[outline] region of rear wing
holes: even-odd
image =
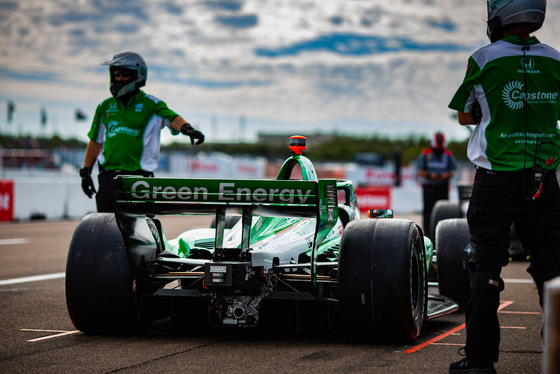
[[[143,225],[138,223],[140,216],[163,214],[216,214],[216,248],[223,248],[226,211],[231,210],[242,215],[243,228],[241,250],[248,252],[252,219],[253,215],[267,216],[312,217],[317,219],[311,263],[315,262],[315,248],[320,245],[335,225],[338,218],[337,195],[337,183],[335,179],[327,179],[306,181],[298,180],[244,180],[151,178],[124,176],[118,176],[114,181],[114,193],[116,217],[123,234],[131,239],[136,228]]]
[[[312,181],[290,180],[245,180],[201,179],[148,178],[138,177],[120,176],[115,179],[114,186],[116,211],[141,214],[210,214],[220,208],[241,209],[249,207],[257,215],[281,215],[311,217],[315,216],[326,222],[336,220],[337,217],[328,216],[335,213],[337,203],[336,180],[316,180]]]

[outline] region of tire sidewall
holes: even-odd
[[[83,332],[95,334],[125,334],[136,333],[140,331],[138,298],[137,291],[137,282],[129,264],[125,245],[113,214],[105,213],[94,213],[83,218],[76,229],[71,241],[67,260],[66,273],[66,299],[69,314],[76,328]]]
[[[371,340],[400,343],[409,342],[419,335],[426,315],[427,305],[427,286],[424,247],[417,226],[408,220],[367,220],[351,222],[343,234],[339,266],[340,299],[342,308],[343,322],[352,336],[356,336],[361,340]]]

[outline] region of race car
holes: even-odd
[[[196,179],[152,178],[120,176],[114,180],[114,198],[115,214],[95,213],[85,216],[77,226],[69,248],[66,272],[66,299],[70,318],[78,330],[92,334],[140,334],[155,320],[170,318],[172,325],[182,326],[207,324],[211,326],[237,328],[292,326],[300,330],[309,323],[326,322],[328,326],[344,329],[350,338],[362,341],[407,343],[418,337],[425,320],[453,312],[459,308],[454,301],[439,295],[429,295],[427,277],[433,253],[432,243],[413,221],[393,218],[392,210],[372,210],[362,219],[352,184],[350,180],[318,179],[312,162],[301,153],[307,144],[304,137],[290,137],[291,154],[281,167],[275,180]],[[173,239],[167,239],[158,215],[213,215],[215,225],[189,230]]]

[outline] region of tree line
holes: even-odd
[[[311,136],[307,142],[307,150],[303,153],[313,161],[332,162],[350,162],[355,160],[355,156],[360,153],[375,154],[387,161],[393,161],[398,154],[403,164],[409,164],[414,162],[423,149],[429,146],[430,138],[421,136],[411,136],[400,138],[394,138],[378,136],[365,137],[337,135],[333,135],[319,142],[314,142]],[[285,141],[279,142],[233,143],[217,143],[207,142],[195,148],[177,142],[162,146],[162,150],[193,152],[210,152],[217,151],[232,155],[259,156],[269,159],[284,159],[289,154],[288,145],[288,136]],[[85,149],[87,142],[74,138],[66,139],[56,135],[49,137],[37,137],[1,135],[0,144],[4,149],[40,149],[51,150],[63,148],[72,149]],[[448,147],[454,154],[457,160],[465,160],[468,140],[458,141],[448,141]]]
[[[315,161],[334,162],[349,162],[355,160],[355,155],[361,153],[371,153],[379,155],[387,161],[395,159],[396,155],[400,155],[401,160],[405,165],[415,161],[424,148],[429,147],[430,141],[429,137],[415,136],[410,136],[402,138],[393,138],[377,136],[365,137],[335,135],[326,140],[315,143],[312,137],[307,139],[307,148],[304,152],[304,155]],[[217,151],[232,155],[244,155],[261,156],[270,159],[282,159],[289,154],[288,145],[288,137],[284,142],[242,143],[205,143],[195,149],[202,151]],[[468,139],[461,141],[448,141],[448,147],[458,160],[467,160],[466,154]],[[173,143],[164,147],[165,149],[178,150],[184,149],[184,143]]]

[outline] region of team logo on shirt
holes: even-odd
[[[502,92],[502,97],[506,105],[510,108],[516,110],[523,108],[525,102],[521,98],[524,93],[523,88],[524,84],[518,81],[512,81],[505,86]]]
[[[534,92],[528,92],[522,82],[518,81],[512,81],[505,85],[502,91],[502,98],[504,102],[510,109],[517,110],[523,108],[526,102],[531,104],[558,103],[558,92],[544,92],[540,91]]]
[[[132,136],[138,136],[140,131],[137,129],[132,129],[128,127],[124,126],[119,126],[119,122],[117,121],[110,121],[107,125],[107,131],[106,135],[108,138],[112,138],[118,134],[122,134]]]
[[[522,59],[521,57],[521,63],[522,69],[518,69],[518,73],[521,74],[526,74],[524,73],[531,74],[541,74],[540,70],[536,69],[535,68],[535,62],[534,58],[527,57],[523,57]]]
[[[117,113],[118,111],[117,104],[114,102],[111,103],[110,102],[106,110],[107,115],[108,114],[111,113]]]
[[[530,70],[535,68],[535,62],[533,58],[522,58],[521,60],[522,66],[526,69]]]

